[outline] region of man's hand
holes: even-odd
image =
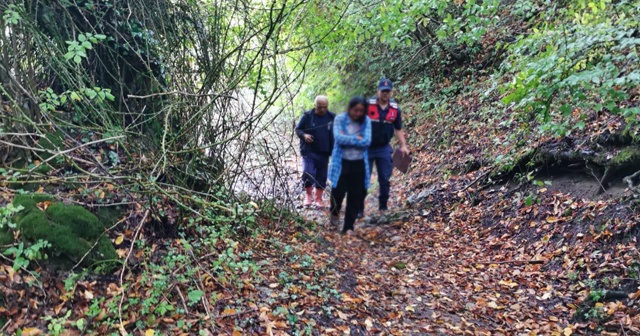
[[[358,134],[357,137],[358,140],[363,140],[364,139],[362,134]]]
[[[407,147],[405,146],[407,145],[401,145],[400,150],[402,152],[403,156],[405,156],[409,155],[409,151]]]
[[[304,137],[305,142],[310,143],[312,143],[314,140],[313,136],[309,134],[306,134],[302,137]]]

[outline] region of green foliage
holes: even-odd
[[[10,204],[0,209],[0,245],[6,245],[13,244],[1,253],[9,257],[13,260],[13,270],[29,267],[30,261],[46,259],[47,255],[42,251],[52,246],[46,241],[41,239],[31,244],[26,244],[22,241],[14,245],[14,237],[18,234],[19,230],[18,226],[13,220],[16,214],[22,211],[24,207],[20,205],[16,206]]]
[[[90,33],[78,34],[77,40],[69,41],[65,41],[68,45],[68,52],[63,56],[67,60],[73,60],[75,63],[80,64],[83,58],[87,59],[87,50],[93,50],[93,44],[95,44],[106,39],[106,36],[102,34],[98,34],[94,35]]]
[[[17,25],[21,19],[21,17],[18,11],[17,12],[18,7],[16,5],[12,4],[7,7],[9,8],[4,11],[3,19],[7,24]]]
[[[329,95],[332,110],[341,111],[349,97],[356,94],[368,96],[375,92],[376,81],[384,76],[397,80],[405,76],[416,75],[412,71],[426,64],[437,66],[447,63],[450,58],[463,62],[470,55],[480,50],[479,42],[493,23],[500,4],[500,0],[480,1],[454,1],[430,0],[386,2],[368,0],[361,2],[339,1],[333,5],[319,4],[302,19],[306,23],[295,30],[305,41],[323,38],[322,43],[316,44],[306,66],[316,70],[305,79],[303,90],[295,102],[296,111],[311,107],[313,96],[322,93]]]
[[[189,303],[191,305],[193,305],[199,302],[204,295],[204,292],[200,290],[193,290],[188,293]]]
[[[30,261],[34,260],[38,260],[47,259],[47,255],[42,252],[44,250],[52,246],[46,241],[39,239],[38,241],[25,247],[25,242],[21,242],[16,246],[11,247],[5,250],[3,254],[8,255],[12,257],[14,261],[13,265],[13,269],[16,270],[20,268],[25,268],[29,266]]]
[[[65,315],[61,317],[45,316],[43,320],[48,321],[47,328],[49,332],[48,334],[56,336],[60,335],[65,330],[65,326],[69,317],[70,317],[72,312],[70,309]]]
[[[550,19],[555,15],[573,19],[572,23],[554,24],[552,20],[541,24],[529,35],[523,36],[509,48],[511,55],[503,67],[513,74],[513,80],[502,88],[508,94],[503,98],[504,103],[515,107],[523,118],[534,115],[541,124],[541,131],[564,136],[573,129],[584,129],[586,115],[588,111],[605,112],[623,115],[629,122],[636,122],[640,111],[638,107],[620,104],[628,97],[628,90],[640,85],[640,71],[637,52],[640,41],[635,35],[639,8],[628,2],[617,3],[615,12],[610,8],[611,4],[608,0],[593,1],[579,1],[576,6],[560,9],[552,8],[544,14]]]
[[[605,297],[606,291],[602,289],[592,289],[589,293],[589,299],[590,299],[594,302],[599,302]]]

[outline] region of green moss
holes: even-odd
[[[16,206],[23,206],[27,210],[36,207],[36,204],[41,202],[50,201],[52,202],[56,200],[53,196],[46,194],[36,193],[31,194],[23,194],[14,196],[13,204]]]
[[[611,161],[611,166],[623,166],[638,163],[640,163],[640,147],[629,147],[624,149],[617,154]]]
[[[76,235],[87,240],[95,240],[101,235],[104,230],[102,225],[96,216],[95,216],[86,209],[77,205],[66,205],[62,203],[54,203],[47,208],[46,213],[53,222],[69,227],[74,233]]]
[[[102,261],[107,261],[114,265],[118,264],[117,263],[118,257],[115,249],[111,241],[108,237],[104,236],[98,241],[98,243],[94,249],[93,253],[94,255],[92,259],[97,261],[101,260]]]
[[[59,268],[68,267],[83,258],[92,247],[91,253],[86,256],[82,264],[87,267],[100,264],[102,270],[110,272],[117,263],[117,256],[115,249],[106,235],[102,235],[104,227],[99,219],[85,208],[75,205],[67,205],[56,201],[51,195],[43,194],[16,195],[13,202],[15,206],[21,206],[25,208],[14,219],[21,232],[21,236],[24,240],[33,242],[40,239],[48,241],[52,246],[49,252],[51,259],[48,263]],[[46,201],[54,202],[43,211],[37,207],[37,203]],[[108,262],[105,268],[104,261]]]
[[[0,231],[0,246],[8,245],[12,243],[13,243],[13,236],[11,233],[4,231]]]
[[[22,232],[23,237],[30,241],[36,241],[40,239],[48,241],[52,246],[54,252],[65,254],[74,260],[79,260],[88,251],[91,246],[86,240],[80,239],[75,235],[71,228],[54,223],[50,221],[45,213],[38,209],[33,209],[19,222],[19,226]]]
[[[32,209],[37,208],[36,205],[41,202],[50,201],[52,202],[56,200],[52,196],[47,194],[34,193],[32,194],[23,194],[14,196],[13,205],[16,206],[22,206],[23,210],[14,217],[15,222],[19,222],[25,215],[29,213]]]

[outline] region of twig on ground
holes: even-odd
[[[482,179],[488,176],[493,170],[494,169],[491,169],[489,170],[475,179],[469,184],[462,189],[461,191],[465,191],[472,186]]]
[[[178,293],[179,297],[180,296],[183,306],[183,308],[185,309],[185,313],[188,317],[189,313],[188,307],[187,305],[184,297],[178,285],[176,285],[175,288]]]
[[[120,274],[119,284],[121,293],[121,297],[118,308],[118,314],[119,324],[118,328],[122,336],[127,336],[128,334],[124,328],[122,317],[122,307],[124,300],[125,293],[124,290],[124,274],[127,267],[128,261],[135,247],[135,242],[143,225],[145,223],[150,211],[146,210],[142,219],[138,225],[132,240],[133,242],[130,247],[127,255],[124,261]]]
[[[13,321],[13,319],[9,319],[1,329],[0,327],[0,332],[4,332],[6,328],[8,328],[11,324]]]
[[[533,264],[543,264],[545,260],[507,260],[505,261],[498,261],[478,262],[472,262],[472,264],[480,264],[484,265],[497,264],[510,264],[514,263]]]
[[[605,193],[606,189],[603,185],[601,181],[596,175],[591,167],[590,168],[587,162],[586,165],[586,166],[589,170],[592,175],[598,183],[600,187],[600,191]]]

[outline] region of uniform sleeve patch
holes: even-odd
[[[390,106],[395,109],[398,109],[398,104],[393,102],[390,102]]]

